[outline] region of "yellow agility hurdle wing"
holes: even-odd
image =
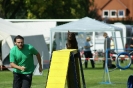
[[[73,54],[77,53],[77,50],[75,49],[64,49],[62,50],[54,51],[52,55],[52,57],[49,71],[46,85],[46,88],[65,88],[65,87],[67,76],[68,69],[69,65],[70,57],[70,53],[75,53]]]

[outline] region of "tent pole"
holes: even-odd
[[[50,55],[49,60],[51,58],[52,50],[53,45],[52,47],[53,41],[52,43],[53,39],[53,33],[54,32],[50,31],[50,35],[51,33],[50,38],[50,42],[49,49]]]
[[[114,31],[113,30],[112,34],[114,38],[115,49],[117,50],[116,52],[118,53],[118,49],[116,38],[116,35]]]
[[[95,32],[93,32],[93,50],[97,49],[96,48],[95,43]]]

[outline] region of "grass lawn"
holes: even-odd
[[[111,72],[109,72],[111,83],[112,84],[103,84],[100,82],[104,82],[103,77],[104,76],[105,78],[104,73],[104,69],[102,67],[102,62],[96,62],[96,68],[92,69],[89,62],[89,68],[88,69],[83,69],[84,73],[85,80],[86,84],[86,88],[126,88],[127,78],[128,80],[129,75],[133,74],[133,70],[130,69],[124,70],[117,69]],[[12,72],[8,71],[0,71],[0,88],[12,88],[12,79],[13,77]],[[44,70],[44,75],[42,76],[33,76],[32,87],[33,88],[45,88],[45,86],[47,78],[48,70]],[[83,67],[84,68],[84,64]]]

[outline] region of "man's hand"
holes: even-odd
[[[41,58],[40,54],[38,52],[36,55],[39,65],[39,72],[41,73],[43,69],[42,70]]]
[[[26,69],[24,68],[26,67],[22,66],[21,65],[20,70],[24,71]]]
[[[42,66],[41,64],[39,67],[39,72],[41,73],[43,71]]]
[[[133,45],[130,45],[130,47],[133,47]]]

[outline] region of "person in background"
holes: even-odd
[[[3,66],[2,68],[2,61],[0,57],[0,70],[2,71]]]
[[[84,51],[85,59],[85,68],[88,68],[88,60],[90,59],[91,64],[92,68],[95,68],[94,62],[95,61],[89,58],[92,58],[92,53],[90,48],[94,45],[90,45],[90,43],[89,43],[91,39],[90,37],[87,37],[86,40],[84,47]]]
[[[133,50],[133,35],[130,42],[130,50],[129,50],[131,53]],[[132,65],[133,63],[133,59],[132,60]],[[132,53],[132,57],[133,57],[133,53]]]
[[[110,43],[110,53],[112,54],[116,53],[114,51],[115,47],[113,38],[111,36],[110,39],[111,40]]]
[[[105,60],[107,60],[108,64],[107,62],[108,67],[111,67],[112,63],[111,59],[110,58],[110,38],[109,38],[107,33],[105,31],[103,34],[104,39],[105,37],[104,42],[104,57],[105,59],[103,63],[103,69],[105,66]],[[107,56],[106,58],[106,54],[107,52]]]
[[[57,46],[56,41],[56,35],[54,35],[53,45],[52,52],[55,51]]]
[[[32,45],[28,44],[24,44],[24,38],[21,36],[19,35],[15,37],[14,40],[15,45],[10,51],[10,64],[13,69],[13,88],[31,88],[32,81],[32,77],[34,69],[34,64],[33,55],[36,55],[39,65],[39,72],[42,72],[42,67],[40,54],[39,53]]]
[[[129,44],[125,43],[125,47],[123,48],[125,48],[125,52],[128,52],[128,45]]]

